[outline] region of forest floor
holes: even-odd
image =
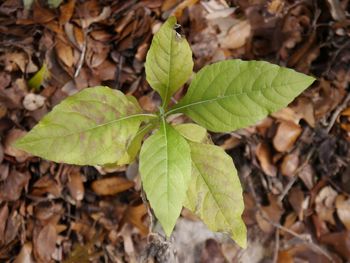
[[[201,0],[81,1],[69,0],[54,9],[47,6],[61,1],[35,1],[30,8],[25,9],[21,0],[4,0],[0,6],[0,262],[30,263],[37,262],[155,262],[164,260],[170,251],[176,251],[179,262],[319,262],[348,262],[350,255],[350,98],[349,91],[350,71],[350,4],[348,0]],[[135,96],[144,110],[155,110],[161,101],[145,80],[144,62],[153,34],[169,15],[175,15],[193,51],[195,72],[207,64],[226,59],[264,60],[314,76],[318,80],[286,108],[266,118],[255,126],[225,134],[212,134],[214,142],[222,147],[232,156],[239,173],[244,190],[245,210],[243,217],[248,229],[249,247],[243,251],[231,240],[222,235],[212,233],[188,211],[184,209],[171,240],[166,241],[156,234],[149,235],[149,221],[147,207],[142,203],[140,178],[137,174],[137,163],[115,169],[96,167],[80,167],[49,162],[15,149],[11,144],[30,129],[60,101],[86,87],[105,85]]]

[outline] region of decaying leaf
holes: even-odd
[[[123,222],[128,222],[132,224],[139,229],[139,230],[142,235],[146,235],[148,232],[148,228],[144,223],[144,217],[148,214],[147,207],[142,203],[140,204],[136,206],[128,206],[128,207],[125,212],[122,223]]]
[[[240,21],[229,29],[226,35],[221,38],[222,39],[218,38],[222,48],[236,49],[241,47],[244,46],[251,33],[251,27],[249,21],[245,20],[241,21]]]
[[[350,230],[350,199],[345,197],[344,195],[339,195],[338,197],[337,195],[335,206],[336,204],[336,210],[338,215],[340,219],[347,229],[348,230]]]
[[[268,145],[264,143],[260,143],[256,148],[256,155],[260,163],[261,167],[265,173],[266,174],[270,176],[276,176],[277,170],[275,166],[272,162],[271,152],[269,147]]]
[[[315,209],[318,215],[321,219],[326,221],[332,224],[335,224],[333,214],[335,211],[335,203],[337,195],[337,193],[332,187],[328,186],[322,188],[318,194],[315,200],[316,205]]]
[[[114,195],[127,190],[133,187],[134,183],[122,177],[108,177],[110,178],[105,178],[94,181],[91,186],[94,192],[100,195]]]
[[[21,195],[22,191],[27,185],[29,181],[30,177],[28,173],[21,173],[15,170],[11,170],[11,171],[8,177],[7,177],[5,181],[0,184],[0,201],[14,201],[18,200]]]
[[[291,122],[283,121],[281,121],[279,125],[276,133],[273,140],[273,144],[276,150],[280,152],[284,152],[290,150],[301,133],[302,131],[301,127]]]
[[[71,195],[76,201],[81,201],[84,197],[84,193],[85,191],[81,174],[78,172],[73,171],[73,172],[69,174],[68,179],[69,180],[68,184],[68,188]]]
[[[51,224],[47,224],[40,230],[37,236],[34,240],[34,252],[37,258],[42,262],[50,262],[52,259],[52,255],[55,249],[56,245],[56,243],[57,235],[55,226]]]

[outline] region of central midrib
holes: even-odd
[[[79,131],[72,132],[64,135],[54,136],[39,138],[35,140],[32,139],[28,142],[23,143],[21,144],[26,144],[31,143],[35,141],[37,141],[54,138],[59,138],[66,137],[78,134],[79,133],[86,132],[90,132],[95,129],[101,128],[102,127],[111,125],[118,122],[133,118],[138,117],[146,116],[147,117],[157,117],[157,115],[151,114],[136,114],[134,115],[128,116],[118,119],[108,122],[104,123],[88,129]],[[57,125],[56,123],[55,125]]]
[[[252,90],[248,92],[240,92],[227,95],[224,95],[209,99],[205,100],[201,100],[196,102],[190,103],[183,106],[177,107],[168,111],[166,114],[167,115],[175,113],[181,110],[182,109],[191,107],[197,105],[205,103],[215,102],[213,101],[221,100],[236,96],[247,94],[250,92],[261,92],[262,90]],[[287,84],[283,85],[277,85],[273,87],[275,89],[279,87],[288,86],[292,85],[290,84]],[[304,81],[299,81],[301,82],[293,83],[294,85],[297,84],[301,83]]]

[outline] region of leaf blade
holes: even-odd
[[[120,91],[112,90],[107,87],[98,86],[100,87],[89,88],[67,98],[58,105],[37,124],[27,135],[16,141],[15,146],[21,149],[43,158],[58,162],[63,162],[71,164],[86,165],[97,165],[116,162],[125,153],[127,142],[131,140],[136,133],[142,121],[152,116],[148,114],[143,114],[140,107],[131,101]]]
[[[153,210],[157,218],[160,222],[167,236],[170,236],[182,208],[182,204],[186,197],[186,193],[191,176],[191,168],[190,149],[185,139],[173,128],[163,120],[160,129],[146,140],[141,148],[140,157],[140,170],[142,183],[148,199]]]
[[[191,48],[185,38],[180,38],[174,29],[176,22],[176,17],[170,17],[162,26],[153,38],[151,46],[147,54],[145,66],[147,80],[151,87],[159,93],[163,100],[163,106],[167,105],[171,97],[188,79],[192,73],[193,65]]]
[[[222,61],[205,67],[197,73],[186,94],[182,100],[172,109],[167,113],[170,114],[181,112],[192,118],[193,120],[211,131],[218,132],[225,132],[234,130],[251,125],[264,118],[269,114],[286,106],[313,82],[314,78],[302,74],[290,69],[284,68],[262,61],[244,61],[236,60]]]
[[[242,189],[238,178],[237,173],[230,156],[226,154],[224,150],[217,146],[209,144],[205,144],[194,142],[189,142],[191,150],[192,167],[192,177],[189,188],[187,192],[187,198],[183,205],[199,216],[208,227],[213,231],[228,232],[241,247],[246,247],[246,227],[242,220],[241,215],[243,212],[244,206],[242,194]]]

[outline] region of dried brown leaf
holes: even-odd
[[[7,204],[5,204],[0,210],[0,246],[2,246],[5,242],[4,238],[6,226],[7,218],[8,220],[9,210]]]
[[[20,252],[16,258],[13,262],[14,263],[34,263],[31,253],[32,253],[32,245],[29,241],[22,246],[22,247]]]
[[[344,258],[342,259],[348,260],[350,257],[350,231],[344,231],[336,233],[331,233],[321,236],[320,241],[322,243],[330,246]]]
[[[337,213],[340,219],[345,226],[347,230],[350,230],[350,199],[346,197],[343,195],[339,195],[336,199],[336,207]]]
[[[269,146],[265,143],[259,143],[259,144],[256,149],[256,155],[260,163],[262,170],[263,168],[264,173],[270,176],[276,176],[277,170],[275,166],[273,165],[272,161],[271,154]]]
[[[49,10],[44,8],[40,5],[39,1],[34,1],[33,10],[33,19],[36,23],[40,24],[44,24],[49,22],[55,19],[55,14],[53,13]]]
[[[42,177],[34,183],[33,188],[31,192],[31,195],[38,196],[42,196],[46,194],[49,194],[56,198],[58,198],[61,194],[62,187],[60,186],[58,182],[49,176],[44,176]]]
[[[298,125],[292,122],[285,121],[281,121],[277,129],[277,131],[273,139],[273,144],[276,150],[280,152],[284,152],[290,150],[301,133],[302,132],[302,128]]]
[[[60,6],[60,16],[59,21],[61,25],[62,25],[68,22],[71,18],[74,12],[75,2],[75,0],[70,0],[65,4]]]
[[[59,39],[57,39],[57,42],[55,47],[56,53],[59,59],[69,68],[73,66],[74,62],[73,50],[71,46],[67,43]]]
[[[299,154],[297,151],[293,151],[293,152],[286,155],[283,159],[281,166],[281,173],[286,176],[293,176],[297,175],[295,173],[299,166]]]
[[[38,235],[34,240],[34,249],[36,258],[41,262],[50,262],[52,259],[52,255],[55,250],[56,246],[56,243],[57,235],[55,226],[51,224],[47,224],[42,228],[38,234]]]
[[[144,223],[144,217],[148,214],[146,206],[142,203],[136,206],[130,206],[126,209],[125,214],[123,220],[130,223],[139,229],[141,235],[146,235],[148,232],[148,228]]]
[[[3,201],[15,201],[19,199],[21,195],[22,191],[27,185],[29,181],[30,177],[27,173],[21,173],[15,170],[11,170],[11,171],[7,179],[0,184],[0,202]]]
[[[73,198],[77,201],[79,201],[83,200],[84,196],[84,192],[85,192],[82,178],[79,172],[73,172],[69,174],[68,179],[69,180],[67,185],[70,193]]]
[[[248,20],[244,20],[239,22],[229,29],[228,33],[224,37],[219,39],[219,43],[221,44],[221,47],[231,49],[236,49],[241,47],[245,45],[248,38],[250,37],[251,33],[251,28],[250,24]]]
[[[327,187],[322,188],[319,192],[315,199],[315,209],[320,219],[324,220],[334,225],[335,224],[335,220],[334,219],[333,214],[335,211],[335,201],[337,196],[337,192],[331,187],[329,186],[325,186]]]
[[[114,195],[127,190],[133,187],[134,186],[134,182],[128,180],[122,177],[108,177],[110,178],[105,178],[94,181],[91,186],[94,192],[100,195]]]

